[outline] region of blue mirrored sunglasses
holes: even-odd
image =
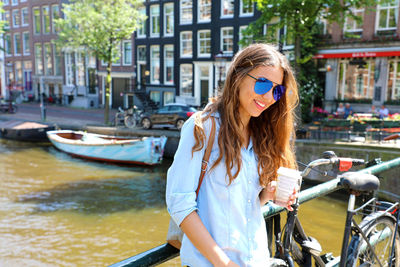
[[[275,100],[276,101],[277,101],[285,94],[286,88],[285,86],[278,84],[274,87],[274,82],[271,81],[266,78],[262,77],[260,78],[256,78],[249,74],[246,74],[250,77],[256,80],[254,88],[255,93],[258,94],[262,95],[268,92],[273,88],[273,96]]]

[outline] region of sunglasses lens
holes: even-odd
[[[262,95],[268,92],[273,87],[273,83],[270,81],[264,78],[259,78],[256,82],[254,88],[255,93],[258,94]]]
[[[285,94],[285,90],[286,90],[285,86],[281,85],[277,85],[274,89],[273,92],[273,96],[275,100],[276,101],[277,101]]]

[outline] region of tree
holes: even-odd
[[[112,65],[119,57],[121,40],[130,39],[134,31],[140,27],[146,18],[144,14],[140,14],[139,9],[143,1],[139,0],[72,0],[70,4],[63,4],[63,8],[64,18],[56,19],[56,26],[59,32],[59,37],[56,43],[73,48],[84,48],[98,59],[107,63],[107,74],[105,90],[105,109],[104,120],[107,125],[109,122],[109,103]]]
[[[310,95],[317,85],[317,83],[313,83],[313,90],[310,90],[311,83],[305,84],[301,82],[308,80],[304,78],[309,74],[309,68],[313,65],[309,62],[315,54],[318,40],[316,30],[321,21],[325,20],[329,23],[338,23],[340,26],[344,24],[346,16],[358,21],[361,19],[356,14],[352,13],[352,9],[363,7],[368,11],[379,2],[383,1],[388,2],[388,0],[311,0],[244,0],[250,2],[256,2],[257,8],[260,11],[261,15],[256,21],[250,24],[247,30],[242,33],[248,37],[243,39],[242,45],[254,41],[280,42],[280,48],[283,42],[292,42],[294,46],[294,58],[293,65],[299,79],[300,87],[300,96]],[[267,34],[260,37],[260,32],[263,32],[264,25],[267,25]],[[302,93],[302,88],[308,91]],[[301,110],[306,110],[303,106]]]
[[[0,21],[0,35],[4,34],[6,30],[6,27],[9,26],[9,22],[4,20],[5,19],[1,20]],[[0,3],[0,14],[1,16],[4,12],[3,6],[4,4],[2,0]]]

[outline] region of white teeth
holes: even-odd
[[[264,107],[265,107],[265,104],[262,103],[256,100],[255,101],[259,106]]]

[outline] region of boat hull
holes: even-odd
[[[49,139],[56,148],[74,156],[92,160],[130,164],[153,165],[158,164],[161,162],[165,144],[166,142],[166,137],[154,138],[156,137],[147,137],[140,139],[113,139],[110,137],[99,135],[79,132],[67,131],[49,131],[47,134]],[[59,135],[60,133],[64,135],[70,133],[77,133],[83,136],[89,136],[88,140],[80,139],[70,139],[64,138]],[[89,140],[93,137],[98,138],[102,138],[106,137],[108,139],[98,139],[96,143]]]
[[[0,127],[0,134],[1,138],[19,141],[38,142],[47,142],[49,141],[46,134],[46,131],[50,131],[56,128],[53,126],[43,125],[42,127],[30,128],[24,128],[22,122],[5,122]]]

